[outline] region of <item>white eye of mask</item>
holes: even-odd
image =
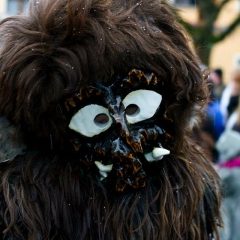
[[[130,93],[124,98],[123,103],[125,110],[127,121],[131,124],[132,124],[151,118],[156,112],[162,100],[162,96],[159,94],[153,91],[149,90],[137,90]]]
[[[72,118],[69,125],[69,128],[75,131],[80,133],[85,136],[90,137],[94,137],[92,136],[97,135],[105,131],[110,127],[112,123],[112,119],[109,114],[108,109],[103,107],[99,105],[92,104],[86,106],[78,111]]]

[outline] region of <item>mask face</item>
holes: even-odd
[[[65,101],[65,107],[69,122],[70,140],[77,155],[88,169],[97,172],[101,179],[109,180],[109,184],[114,184],[116,191],[122,191],[127,187],[139,188],[146,186],[146,174],[143,166],[162,159],[164,155],[170,154],[168,150],[163,148],[164,144],[172,137],[164,131],[164,126],[168,120],[164,119],[165,110],[161,92],[163,91],[161,81],[154,73],[148,73],[134,69],[125,77],[118,76],[106,82],[96,83],[95,85],[82,88],[76,94]]]

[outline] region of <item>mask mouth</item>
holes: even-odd
[[[104,165],[104,163],[103,165],[100,161],[96,161],[94,162],[98,169],[99,169],[99,173],[101,177],[100,176],[100,180],[102,180],[107,177],[109,172],[112,170],[113,164]]]
[[[133,138],[122,138],[113,132],[113,134],[103,139],[91,144],[91,146],[84,150],[89,153],[90,162],[89,169],[92,169],[94,173],[98,173],[100,181],[104,180],[104,184],[108,184],[111,188],[115,188],[116,191],[121,192],[125,189],[134,188],[134,189],[143,188],[147,183],[147,175],[145,171],[149,169],[150,165],[159,161],[166,155],[170,154],[170,150],[163,148],[161,143],[164,142],[164,130],[160,131],[157,127],[149,129],[148,132],[144,131],[140,131],[140,134],[132,133]],[[89,150],[93,148],[93,152]]]
[[[138,178],[139,175],[142,178],[145,174],[144,170],[142,169],[142,165],[144,161],[150,162],[155,162],[161,160],[166,155],[170,154],[170,151],[162,147],[161,144],[158,144],[158,147],[145,148],[143,153],[134,153],[127,151],[130,149],[125,149],[124,153],[120,151],[119,153],[118,150],[112,161],[105,164],[101,161],[95,161],[94,163],[98,169],[99,170],[100,178],[101,181],[106,178],[107,178],[108,174],[115,172],[117,178],[123,182],[127,185],[132,185],[132,182],[135,182],[134,178]],[[115,164],[114,161],[118,161]]]

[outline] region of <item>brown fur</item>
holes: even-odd
[[[213,168],[191,139],[191,126],[201,115],[208,98],[206,83],[199,68],[197,59],[189,48],[183,31],[168,5],[163,1],[158,0],[130,1],[91,0],[87,1],[73,0],[47,0],[43,1],[30,1],[29,11],[23,15],[7,18],[0,23],[0,114],[8,119],[14,127],[17,134],[21,133],[21,137],[12,141],[23,142],[29,147],[25,155],[16,157],[13,161],[1,163],[0,174],[1,178],[0,193],[0,223],[5,239],[131,239],[173,239],[206,240],[212,237],[218,238],[217,227],[222,224],[219,211],[220,203],[220,181]],[[79,162],[71,154],[67,140],[67,129],[68,121],[61,110],[62,101],[81,87],[111,76],[112,71],[127,73],[131,68],[146,69],[156,73],[164,82],[165,93],[164,102],[167,115],[173,122],[174,141],[169,144],[171,155],[160,162],[154,163],[151,169],[147,169],[148,175],[147,186],[141,190],[119,193],[110,190],[94,175],[83,171]]]

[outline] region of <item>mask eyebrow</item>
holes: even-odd
[[[90,101],[88,100],[92,100],[92,102],[97,101],[97,99],[104,98],[105,96],[105,92],[95,86],[89,86],[87,87],[83,87],[79,89],[80,90],[74,93],[70,96],[64,100],[64,109],[68,112],[72,110],[77,108],[78,109],[82,108],[85,105],[89,104]]]

